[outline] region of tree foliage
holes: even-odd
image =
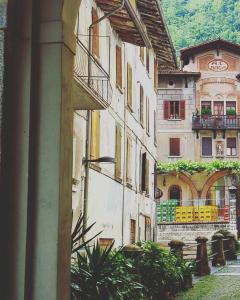
[[[163,8],[172,38],[176,48],[177,52],[182,48],[199,43],[206,40],[216,39],[220,37],[224,39],[229,40],[236,43],[240,43],[240,0],[166,0],[162,0]]]

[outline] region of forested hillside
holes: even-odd
[[[161,0],[163,4],[163,8],[165,16],[176,50],[179,51],[179,49],[211,39],[221,38],[235,42],[240,43],[240,0]]]

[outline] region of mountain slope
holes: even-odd
[[[177,52],[182,48],[199,43],[203,41],[220,37],[224,39],[232,41],[236,43],[240,43],[240,0],[162,0],[164,14]]]

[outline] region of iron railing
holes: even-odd
[[[93,90],[97,97],[99,97],[101,101],[105,102],[105,107],[109,106],[112,100],[112,87],[111,87],[109,75],[100,64],[97,59],[93,56],[80,40],[77,37],[77,44],[75,60],[74,67],[74,75],[75,79],[81,83],[85,84]]]
[[[215,115],[207,116],[193,115],[192,120],[192,129],[194,130],[209,129],[216,129],[224,130],[229,129],[229,130],[233,129],[238,130],[240,129],[240,116],[236,115],[237,116],[221,115]]]

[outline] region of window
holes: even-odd
[[[114,239],[108,238],[100,238],[99,241],[100,248],[104,250],[108,247],[111,246],[114,241]]]
[[[157,144],[157,135],[156,122],[157,122],[156,111],[154,111],[154,143]]]
[[[121,178],[121,143],[122,137],[121,128],[119,124],[117,124],[116,127],[116,133],[115,150],[115,161],[116,159],[115,168],[115,175],[117,178]]]
[[[144,64],[145,60],[145,48],[144,47],[140,47],[140,58],[143,64]]]
[[[210,137],[202,137],[202,156],[212,156],[212,138]]]
[[[140,85],[140,122],[143,126],[144,122],[144,91],[142,85]]]
[[[230,156],[236,156],[237,154],[236,139],[235,137],[231,138],[227,138],[227,155]]]
[[[129,63],[128,65],[127,63],[127,103],[129,108],[132,109],[132,68]]]
[[[92,29],[92,52],[95,56],[99,58],[99,23],[98,23],[94,25]],[[98,16],[97,11],[96,9],[92,8],[92,22],[94,22],[98,20]]]
[[[154,88],[157,89],[158,87],[158,61],[156,57],[154,60]]]
[[[236,112],[236,102],[234,101],[227,101],[226,104],[226,112],[229,110],[235,110]]]
[[[211,101],[202,101],[201,104],[201,108],[204,109],[210,109],[211,111]]]
[[[126,172],[126,177],[127,183],[131,184],[132,182],[132,171],[131,167],[132,169],[131,163],[132,165],[132,141],[130,137],[127,137],[127,152],[126,163],[127,167]]]
[[[148,196],[149,192],[149,160],[147,158],[146,152],[141,154],[141,179],[140,177],[141,185],[141,191],[145,191]]]
[[[116,83],[117,85],[121,90],[122,86],[122,48],[120,46],[116,46]]]
[[[181,190],[179,186],[175,185],[174,185],[170,187],[169,190],[169,199],[172,200],[177,200],[178,202],[178,207],[181,203]]]
[[[224,115],[224,102],[222,101],[215,101],[214,104],[214,115]]]
[[[91,145],[90,149],[91,155],[91,159],[96,159],[100,157],[100,111],[92,111],[91,126]]]
[[[174,119],[178,119],[185,120],[185,101],[164,101],[164,118],[165,120]]]
[[[149,113],[149,99],[147,96],[146,101],[146,130],[149,135],[150,130],[150,126]]]
[[[136,241],[136,220],[131,219],[130,222],[130,244],[134,244]]]
[[[145,217],[145,240],[147,241],[151,240],[151,218],[149,217]]]
[[[148,74],[150,70],[150,59],[149,50],[150,49],[146,48],[146,67]]]
[[[188,88],[188,78],[186,76],[184,80],[185,84],[185,88]]]
[[[180,156],[180,139],[178,138],[170,138],[169,141],[169,148],[170,146],[169,156]]]

